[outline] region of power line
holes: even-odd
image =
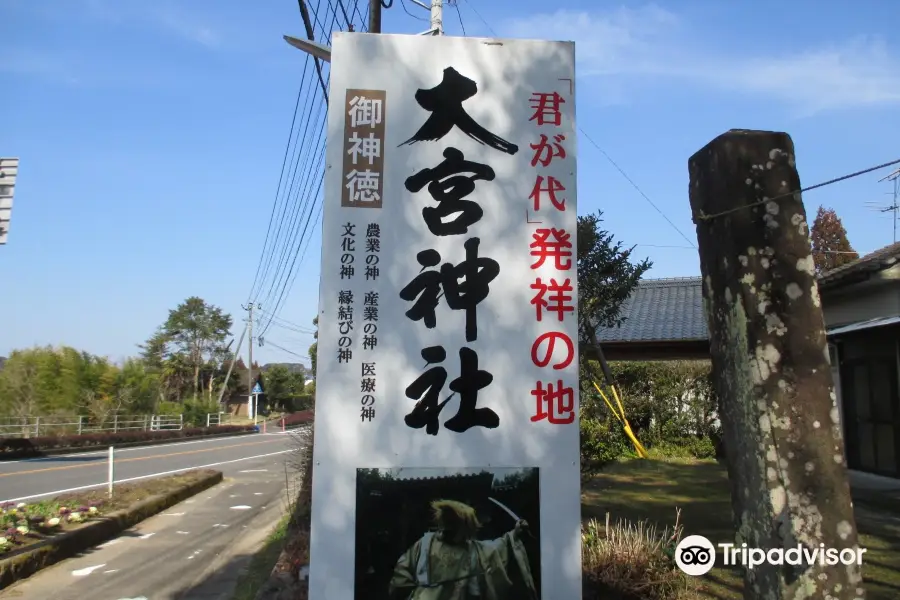
[[[304,121],[302,136],[298,135],[296,139],[295,152],[292,158],[293,168],[290,185],[287,191],[287,196],[290,197],[294,190],[299,174],[308,175],[308,169],[310,165],[310,155],[307,151],[310,145],[306,143],[298,156],[296,152],[300,139],[307,140],[313,107],[311,103],[314,93],[310,91],[307,95],[306,109],[307,115]],[[279,223],[279,233],[287,227],[288,235],[285,239],[281,254],[277,260],[278,266],[273,276],[273,280],[271,285],[275,285],[278,278],[278,269],[282,268],[286,249],[294,244],[291,236],[295,236],[295,223],[303,207],[297,200],[304,183],[300,183],[294,196],[294,207],[289,220],[285,220],[283,210]],[[310,23],[309,13],[304,2],[299,2],[304,23],[310,36],[315,37],[314,27]],[[333,9],[332,0],[328,0],[328,4],[332,9],[332,22],[331,27],[333,28],[337,18],[337,14]],[[314,20],[318,23],[319,9],[321,5],[321,0],[319,1],[313,14]],[[312,59],[316,61],[317,73],[320,76],[318,59]],[[317,119],[321,111],[322,104],[318,104]],[[273,250],[269,260],[275,260]],[[305,155],[302,168],[299,163]],[[270,263],[264,272],[267,276]],[[320,29],[325,32],[324,24]],[[321,83],[323,90],[325,89],[325,84]],[[280,235],[276,239],[276,247]],[[257,293],[262,292],[261,287]],[[272,294],[270,289],[268,294]]]
[[[482,22],[488,29],[494,37],[499,37],[487,21],[486,21],[469,0],[465,0],[469,7]]]
[[[310,327],[301,325],[295,322],[280,316],[274,315],[272,311],[266,309],[258,308],[259,312],[269,316],[276,320],[301,330],[306,330],[306,332],[311,332],[313,331]]]
[[[273,205],[273,215],[278,211],[279,196],[282,200],[281,210],[277,219],[277,223],[273,242],[266,257],[266,245],[264,244],[263,255],[261,259],[262,273],[258,285],[254,285],[251,291],[251,296],[255,301],[261,292],[266,281],[284,228],[284,217],[296,177],[299,160],[297,153],[301,138],[300,129],[304,129],[302,124],[297,129],[297,134],[294,138],[294,145],[291,154],[289,173],[290,185],[285,180],[282,187],[280,178],[279,188],[276,193],[275,207]],[[306,78],[310,61],[315,59],[307,54],[298,97],[306,87],[307,81],[312,82],[313,73],[309,73],[310,80]],[[308,18],[308,13],[304,0],[297,0],[305,23]],[[310,109],[311,93],[307,92],[304,107],[300,114],[307,113]],[[289,145],[294,132],[294,124],[296,120],[297,109],[296,106],[289,139]],[[317,14],[322,0],[318,0],[315,10]],[[307,136],[305,130],[301,137]]]
[[[429,19],[423,17],[415,14],[410,11],[406,4],[406,0],[401,0],[401,5],[404,11],[408,15],[418,20],[425,21],[429,21]]]
[[[320,203],[316,219],[313,225],[314,230],[319,225],[321,218],[324,203]],[[287,295],[290,295],[295,281],[300,272],[298,269],[292,277],[287,290]],[[305,257],[311,238],[311,235],[307,240],[300,256],[300,264]],[[324,174],[323,179],[324,181]]]
[[[255,301],[265,284],[275,257],[275,253],[281,239],[285,224],[285,216],[297,174],[297,170],[302,153],[298,155],[301,139],[305,139],[308,127],[312,93],[307,91],[303,112],[307,116],[302,119],[293,138],[294,143],[288,170],[288,178],[280,188],[281,206],[272,243],[267,256],[263,259],[265,262],[259,282],[259,286],[252,292]],[[301,83],[301,91],[305,88],[306,81],[305,76]],[[273,207],[273,213],[277,210],[278,202],[278,196],[276,196],[276,203]],[[307,68],[312,58],[307,56]],[[310,83],[314,74],[309,71]],[[308,69],[304,69],[304,75]]]
[[[353,27],[352,21],[348,15],[342,0],[337,0],[338,7],[340,8],[346,23],[347,29],[352,29]]]
[[[680,236],[692,246],[696,248],[696,244],[682,232],[650,198],[604,150],[579,126],[578,130],[607,160],[631,185],[663,218]]]
[[[696,251],[698,249],[692,246],[674,245],[665,245],[645,244],[639,243],[634,246],[639,247],[666,248],[667,249],[683,249]],[[843,251],[821,250],[817,252],[825,254],[860,254],[855,251]]]
[[[315,341],[310,339],[310,334],[301,334],[289,328],[282,326],[277,323],[273,322],[271,326],[277,328],[277,333],[279,340],[283,339],[282,336],[291,336],[289,337],[283,338],[289,341],[291,346],[303,347],[307,347]],[[258,338],[260,347],[264,347],[269,340],[269,336],[262,336]],[[301,336],[305,338],[305,341],[299,339]]]
[[[266,248],[268,244],[277,205],[277,200],[283,179],[295,123],[303,88],[303,83],[309,64],[310,55],[307,55],[307,59],[304,64],[304,69],[297,95],[288,139],[286,144],[281,171],[279,178],[274,201],[260,258],[255,277],[248,298],[252,296],[256,287],[259,277],[264,258]]]
[[[258,309],[260,312],[273,319],[273,324],[292,331],[305,335],[312,335],[316,331],[308,327],[305,327],[296,323],[275,315],[269,311]]]
[[[303,169],[304,174],[296,188],[295,210],[288,228],[290,232],[279,257],[264,304],[270,310],[265,323],[261,328],[261,336],[265,333],[275,320],[299,273],[296,267],[303,262],[311,237],[310,223],[318,203],[318,210],[313,228],[317,225],[321,216],[322,206],[321,199],[324,176],[325,144],[325,127],[328,119],[324,116],[320,122],[321,131],[318,143],[313,151],[306,154],[308,168]],[[368,8],[358,30],[366,32],[368,23]],[[331,44],[331,31],[325,31],[323,27],[321,33],[326,39],[326,43]],[[361,15],[357,0],[349,13],[355,15]],[[337,12],[329,1],[332,11],[332,30],[337,18]],[[305,143],[306,150],[312,149],[313,144]],[[316,15],[316,23],[320,21],[321,15]],[[315,172],[321,175],[317,178],[313,177]],[[330,83],[330,64],[328,78]],[[324,103],[327,106],[327,96]],[[311,158],[312,164],[308,165]]]
[[[291,276],[295,268],[298,264],[298,257],[302,263],[302,258],[305,257],[305,249],[301,257],[300,248],[303,242],[303,239],[306,235],[307,228],[309,224],[309,218],[312,214],[311,211],[307,218],[303,233],[298,243],[296,251],[289,270],[285,279],[285,283],[290,282],[292,287],[293,280]],[[283,302],[287,294],[287,285],[283,286],[274,309],[276,313],[281,309]],[[324,180],[324,171],[320,179],[318,196],[321,192],[322,185]],[[308,244],[310,238],[307,238],[307,246]],[[324,148],[323,153],[324,156]],[[321,210],[321,202],[320,207]]]
[[[298,225],[302,220],[309,201],[308,193],[310,170],[318,165],[318,148],[322,146],[321,134],[324,130],[325,118],[319,118],[322,113],[323,102],[319,100],[315,120],[319,121],[318,132],[319,142],[315,150],[311,150],[308,143],[304,148],[304,152],[297,159],[297,168],[291,183],[291,188],[288,193],[293,193],[293,209],[288,219],[281,219],[285,226],[286,234],[285,241],[277,258],[273,256],[276,266],[264,303],[267,307],[273,291],[277,285],[289,255],[289,250],[293,245],[296,238]],[[307,139],[308,125],[314,120],[309,117],[306,121],[307,127],[304,131],[304,139]],[[300,168],[301,156],[305,157],[302,168]],[[296,185],[296,193],[293,192]],[[316,159],[311,158],[315,155]]]
[[[302,220],[301,214],[309,200],[303,195],[303,202],[299,201],[301,190],[305,187],[303,176],[308,176],[312,156],[316,152],[309,152],[310,148],[308,143],[303,143],[303,149],[297,154],[302,141],[308,140],[310,123],[314,120],[312,116],[313,106],[312,99],[314,92],[310,91],[307,95],[307,100],[305,109],[306,115],[298,129],[302,129],[295,138],[292,172],[290,176],[290,184],[286,186],[286,199],[279,218],[279,227],[276,233],[275,241],[269,254],[269,262],[264,267],[262,280],[255,294],[257,298],[262,294],[272,265],[276,264],[266,297],[270,298],[274,287],[278,284],[280,272],[284,267],[287,249],[293,247],[297,228],[296,223]],[[320,0],[313,15],[317,24],[320,22],[319,16]],[[332,28],[337,20],[337,13],[332,9]],[[316,117],[322,112],[322,104],[319,102]],[[288,213],[286,209],[289,201],[294,208]],[[287,231],[286,236],[282,241],[281,233]],[[324,25],[320,27],[323,35],[326,31]],[[279,242],[282,242],[280,253],[278,250]],[[290,214],[290,218],[284,219],[286,214]],[[334,7],[329,0],[329,6]]]
[[[837,183],[866,174],[898,164],[900,164],[900,159],[895,160],[845,175],[795,191],[762,200],[745,205],[736,207],[717,213],[711,215],[701,214],[696,215],[696,219],[708,221],[731,213],[787,198],[792,197],[797,193],[803,193]]]
[[[593,139],[581,126],[577,126],[578,131],[589,141],[641,196],[644,200],[660,214],[663,218],[691,247],[696,248],[696,244],[671,220],[628,175],[611,157],[608,153],[599,146]],[[484,24],[495,37],[499,37],[496,32],[482,15],[477,10],[472,2],[465,0],[469,7]]]
[[[465,27],[459,6],[457,2],[452,2],[451,5],[456,11],[460,25],[462,30],[463,36],[467,35]]]
[[[297,209],[292,217],[291,224],[290,245],[285,245],[279,258],[279,266],[263,305],[270,306],[273,296],[283,293],[286,277],[290,276],[285,274],[289,261],[296,260],[296,253],[303,241],[309,221],[309,217],[312,213],[312,207],[315,202],[311,187],[313,169],[318,170],[320,166],[324,167],[325,140],[323,135],[325,128],[325,118],[321,122],[319,140],[314,151],[316,159],[305,171],[306,175],[298,190],[298,198],[302,187],[302,201],[297,202]],[[298,234],[304,219],[306,214],[306,224],[303,228],[303,232],[298,239]],[[273,310],[277,313],[277,307]]]
[[[303,355],[297,353],[287,349],[273,342],[266,340],[266,344],[271,346],[277,349],[304,360],[310,360],[309,356]]]

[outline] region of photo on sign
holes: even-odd
[[[475,597],[481,600],[540,600],[540,492],[538,468],[485,468],[359,468],[356,475],[355,600],[462,600]]]

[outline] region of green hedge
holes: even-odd
[[[710,363],[706,361],[612,362],[610,367],[621,394],[626,416],[636,436],[651,454],[684,457],[711,458],[717,455],[716,449],[721,432],[717,420],[718,401],[710,380]],[[624,433],[622,427],[592,385],[592,380],[602,385],[603,378],[599,367],[592,363],[581,368],[581,452],[582,472],[588,476],[620,457],[635,455],[634,448]]]
[[[10,438],[0,439],[0,459],[10,459],[40,456],[46,451],[73,450],[96,447],[106,447],[119,444],[183,439],[217,435],[247,433],[258,430],[254,425],[224,425],[207,428],[187,428],[180,430],[128,431],[97,433],[78,435],[45,436],[29,438]]]

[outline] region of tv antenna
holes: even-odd
[[[897,232],[898,212],[900,212],[900,168],[879,180],[879,183],[890,181],[893,186],[893,191],[888,193],[892,196],[891,203],[887,206],[869,202],[866,203],[868,208],[883,213],[891,213],[893,224],[893,242],[897,243]]]

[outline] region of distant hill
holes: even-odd
[[[267,363],[261,367],[262,371],[264,372],[277,365],[287,368],[289,372],[295,373],[300,372],[305,373],[309,373],[310,367],[301,363]]]

